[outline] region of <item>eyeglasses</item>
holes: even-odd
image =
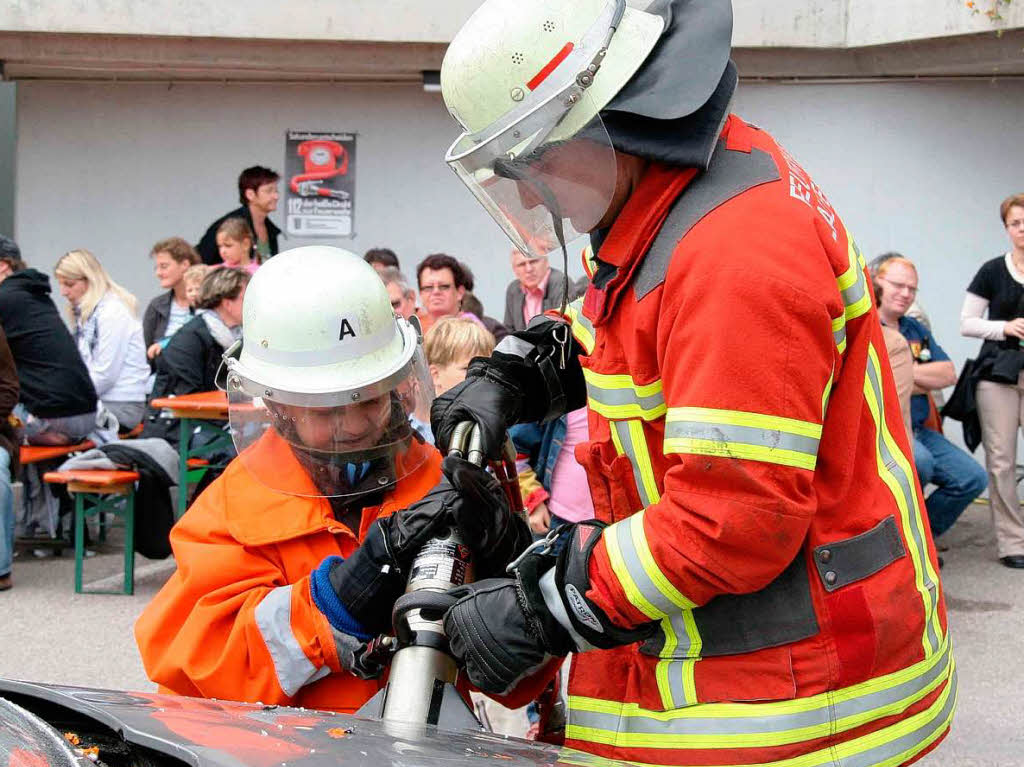
[[[393,309],[397,310],[401,307],[402,301],[402,299],[399,299],[395,300],[391,300],[391,305]]]
[[[453,284],[449,283],[438,283],[440,284],[426,285],[421,285],[419,289],[421,293],[430,293],[437,292],[446,293],[453,289]]]
[[[898,292],[907,291],[914,298],[918,292],[918,287],[903,283],[898,283],[883,277],[882,280],[887,283]]]

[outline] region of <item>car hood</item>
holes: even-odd
[[[82,753],[47,736],[41,719],[59,732],[76,729],[99,725],[120,742],[149,750],[194,767],[335,767],[348,764],[363,767],[481,767],[485,762],[510,767],[569,765],[576,767],[628,767],[622,763],[578,751],[489,733],[442,730],[433,726],[381,721],[322,711],[145,693],[49,685],[0,679],[0,697],[16,705],[0,704],[0,764],[20,764],[44,767],[82,767]],[[105,762],[101,744],[98,759]]]

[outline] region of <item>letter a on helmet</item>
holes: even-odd
[[[429,453],[409,424],[413,412],[428,413],[433,391],[416,329],[393,312],[387,290],[371,266],[352,253],[334,247],[312,246],[290,250],[274,257],[254,274],[243,299],[243,344],[225,352],[231,433],[241,461],[255,478],[274,490],[294,495],[341,497],[387,488],[419,467]],[[299,461],[306,474],[282,472],[272,458],[290,454]]]

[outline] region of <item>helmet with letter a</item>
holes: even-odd
[[[394,313],[387,290],[374,269],[353,253],[333,247],[313,246],[291,249],[272,258],[253,275],[244,299],[242,343],[225,353],[230,429],[241,461],[261,483],[290,494],[336,497],[357,495],[387,487],[418,468],[429,453],[410,424],[412,414],[427,412],[434,393],[423,355],[418,328]],[[297,459],[311,481],[299,481],[268,461],[268,456],[280,456],[283,448]]]
[[[444,57],[440,77],[445,106],[464,130],[447,151],[447,163],[522,252],[541,257],[558,245],[603,225],[617,190],[616,150],[631,152],[647,132],[659,138],[659,127],[700,110],[715,93],[729,65],[732,23],[731,0],[485,0],[455,36]]]

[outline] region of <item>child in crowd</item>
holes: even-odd
[[[227,219],[219,226],[216,236],[217,247],[224,266],[232,268],[244,269],[250,275],[254,273],[259,266],[258,256],[254,255],[253,246],[255,237],[248,223],[242,218],[233,217]]]
[[[186,296],[190,306],[194,311],[197,307],[197,302],[200,294],[200,290],[203,280],[211,267],[205,264],[197,264],[188,268],[183,276],[186,290]]]
[[[452,317],[445,317],[437,321],[424,336],[424,349],[436,396],[447,391],[465,379],[467,368],[472,358],[478,356],[490,356],[495,346],[495,337],[475,320]],[[416,412],[411,420],[412,425],[424,438],[433,443],[429,414]]]

